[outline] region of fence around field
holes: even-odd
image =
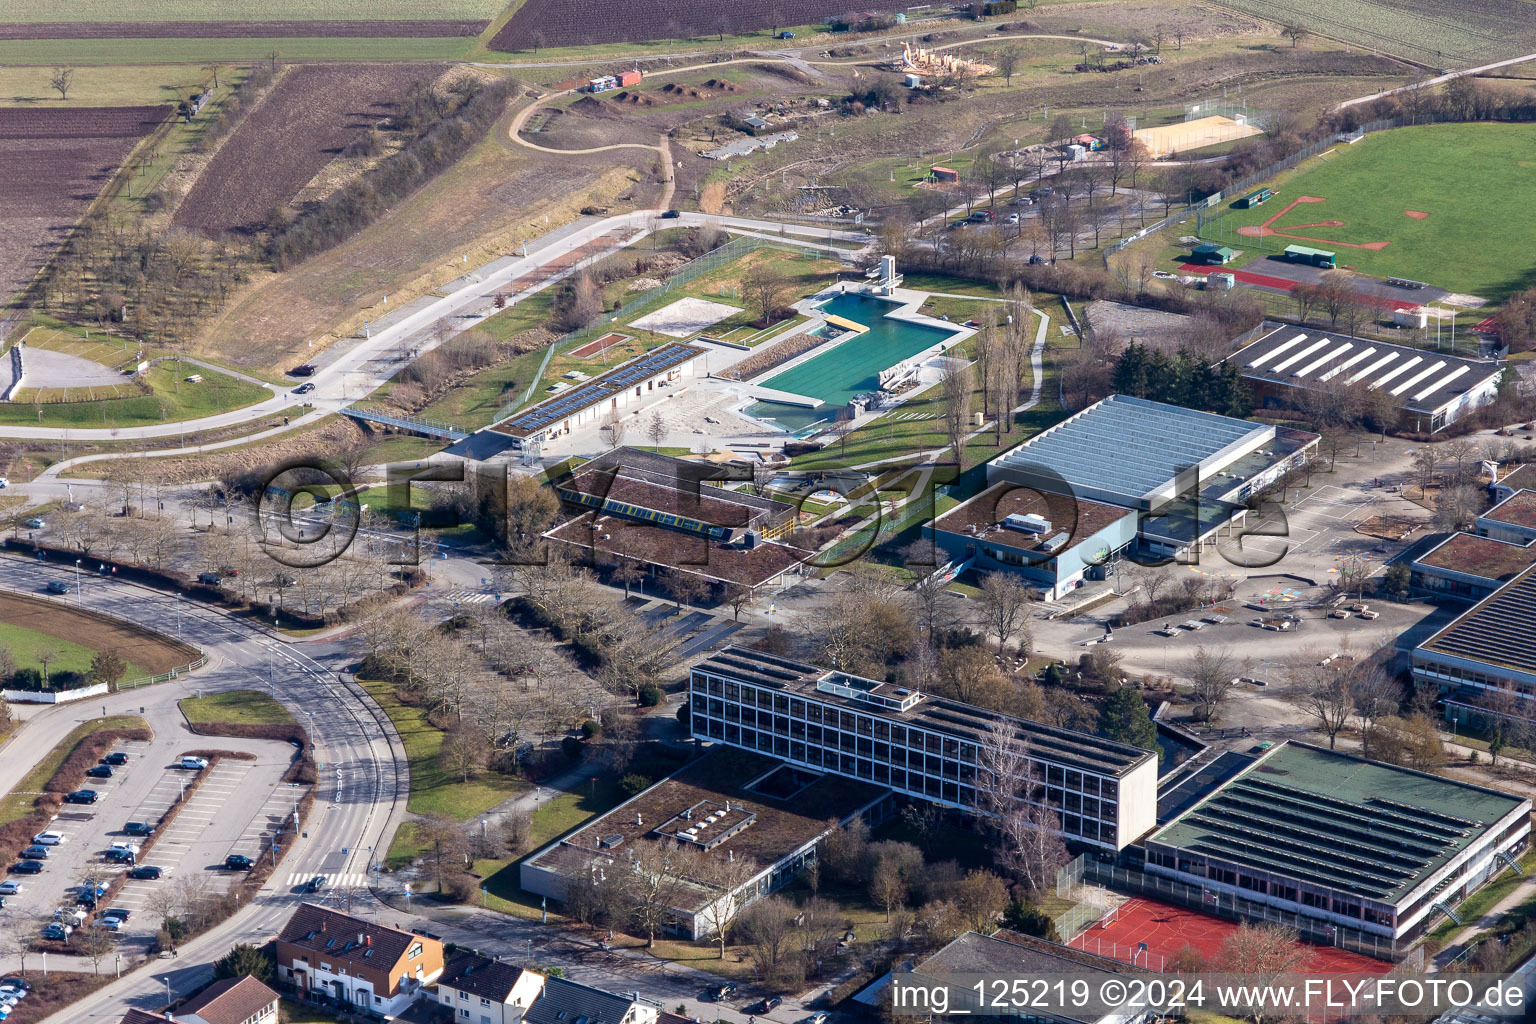
[[[1409,957],[1409,942],[1397,943],[1392,939],[1340,925],[1333,925],[1231,894],[1132,869],[1089,860],[1084,863],[1084,880],[1122,893],[1143,896],[1230,920],[1273,923],[1293,928],[1303,940],[1316,945],[1333,946],[1397,964]]]
[[[78,604],[68,600],[7,585],[0,584],[0,590],[8,591],[35,600],[44,601],[114,622],[132,630],[154,634],[158,636],[167,636],[140,623],[109,613],[94,609],[87,610]],[[114,691],[120,691],[172,680],[204,666],[209,660],[207,652],[197,645],[188,643],[178,637],[175,642],[194,651],[199,655],[192,661],[159,674],[121,681],[115,684]],[[49,703],[62,702],[50,697],[42,700],[32,699],[33,703]],[[29,702],[27,697],[8,697],[7,699],[23,702]],[[72,700],[95,695],[82,693],[77,697],[68,697],[64,700]],[[41,691],[33,697],[42,695]]]
[[[565,334],[546,348],[545,358],[520,399],[499,409],[491,422],[499,422],[527,404],[532,398],[552,358],[616,329],[615,321],[624,321],[659,307],[679,289],[700,277],[761,248],[772,247],[800,253],[815,252],[788,240],[781,241],[757,236],[734,236],[723,245],[684,264],[671,273],[663,284],[632,299],[615,311],[606,312],[590,325]]]
[[[1227,211],[1222,205],[1227,197],[1235,196],[1332,147],[1348,144],[1374,132],[1400,127],[1434,123],[1439,119],[1421,116],[1416,119],[1400,118],[1381,119],[1361,126],[1353,132],[1332,135],[1243,178],[1228,184],[1222,191],[1188,205],[1104,248],[1105,258],[1150,235],[1187,221],[1193,216],[1197,219],[1196,235],[1205,239],[1208,225],[1218,224]],[[1243,236],[1244,245],[1251,248],[1261,243],[1262,239]]]

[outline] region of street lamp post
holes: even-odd
[[[181,640],[182,634],[181,599],[179,594],[175,596],[175,603],[177,615],[177,637]]]
[[[81,559],[75,559],[76,588],[77,596],[77,607],[80,607],[82,602],[81,589],[81,580],[80,573]]]

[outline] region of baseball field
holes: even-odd
[[[1445,124],[1404,128],[1371,134],[1353,145],[1342,143],[1268,183],[1278,194],[1254,209],[1240,210],[1230,204],[1247,192],[1225,197],[1219,215],[1204,218],[1200,237],[1254,254],[1279,252],[1291,244],[1336,251],[1338,263],[1375,276],[1407,278],[1496,301],[1536,280],[1536,256],[1528,241],[1536,231],[1536,205],[1521,199],[1536,190],[1536,134],[1529,126],[1508,124]]]

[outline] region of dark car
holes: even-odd
[[[289,376],[306,377],[314,375],[317,371],[317,367],[313,364],[305,364],[299,365],[289,372]]]
[[[306,382],[293,390],[293,394],[300,395],[308,394],[316,390],[316,385],[312,382]]]
[[[681,215],[681,211],[674,209],[670,209],[663,212],[660,216],[661,219],[678,219]]]
[[[761,1014],[765,1014],[776,1008],[782,1004],[782,998],[777,996],[769,996],[760,1001],[753,1010],[754,1013]]]
[[[154,834],[154,829],[152,825],[142,822],[134,822],[130,821],[124,826],[123,830],[126,834],[140,836],[148,836]]]
[[[93,778],[111,778],[114,774],[114,770],[110,765],[102,764],[90,767],[86,772],[87,776]]]
[[[43,860],[47,859],[51,851],[50,847],[41,845],[30,845],[21,851],[20,856],[27,859],[38,860]]]
[[[47,593],[60,594],[65,594],[69,593],[70,589],[69,585],[62,581],[49,581],[46,586]]]
[[[129,759],[127,754],[123,752],[113,752],[102,758],[102,763],[114,766],[122,766],[127,764]]]
[[[313,878],[306,884],[305,888],[306,892],[313,893],[317,893],[325,889],[328,883],[327,877],[323,875],[318,875]]]
[[[720,986],[713,991],[712,998],[717,1002],[723,1002],[733,996],[737,990],[737,985],[734,983],[727,983]]]
[[[158,867],[154,866],[143,865],[132,868],[128,873],[128,877],[135,879],[158,880],[162,874],[162,869]]]
[[[41,860],[28,859],[18,861],[10,869],[13,873],[20,874],[38,874],[42,872],[45,866]]]
[[[1028,263],[1031,265],[1043,265],[1047,263],[1047,259],[1037,254],[1030,256]]]
[[[94,804],[99,798],[99,792],[88,789],[82,789],[66,794],[64,802],[80,804]]]
[[[202,584],[216,586],[221,583],[221,576],[215,572],[201,572],[198,577],[198,582]]]
[[[129,849],[118,847],[114,847],[106,850],[103,854],[104,859],[109,862],[120,863],[133,863],[136,859],[135,853]]]
[[[224,867],[231,870],[249,870],[253,868],[254,862],[251,858],[241,855],[229,855],[224,862]]]
[[[127,909],[116,907],[108,909],[101,914],[102,918],[116,919],[123,921],[127,921],[131,917],[131,912]]]
[[[33,987],[32,983],[28,980],[22,977],[16,976],[8,976],[0,979],[0,986],[10,987],[18,989],[22,991],[31,991]]]

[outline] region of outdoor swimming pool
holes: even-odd
[[[915,354],[945,341],[953,332],[890,318],[887,314],[902,304],[857,294],[842,294],[819,306],[821,312],[869,326],[870,331],[844,341],[786,371],[760,382],[763,386],[822,400],[826,405],[812,409],[775,402],[757,402],[746,408],[746,414],[762,419],[771,419],[786,429],[797,433],[821,421],[829,420],[856,395],[878,390],[880,372]]]

